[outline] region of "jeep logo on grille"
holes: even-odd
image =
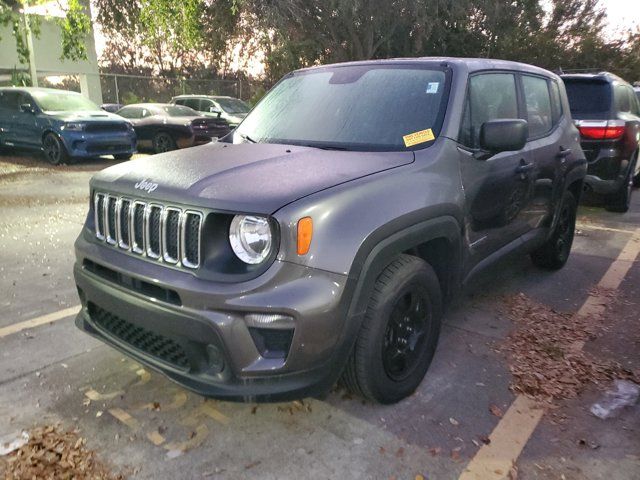
[[[146,191],[150,193],[157,189],[158,185],[158,184],[147,180],[146,178],[135,184],[135,188],[138,189]]]

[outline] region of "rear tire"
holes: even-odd
[[[170,134],[165,132],[159,132],[154,136],[153,141],[153,147],[154,153],[162,153],[174,150],[177,148],[176,142]]]
[[[395,403],[412,394],[424,378],[436,350],[442,313],[442,295],[438,279],[432,267],[421,259],[407,255],[401,255],[384,269],[376,281],[360,331],[341,380],[349,390],[369,400],[385,404]]]
[[[575,227],[577,208],[577,203],[575,198],[571,192],[566,191],[563,196],[559,217],[551,237],[540,247],[531,253],[531,258],[534,264],[542,268],[550,270],[557,270],[563,267],[568,260],[571,249],[575,231]]]
[[[70,163],[70,158],[66,149],[62,141],[54,133],[50,132],[44,136],[42,144],[43,152],[46,160],[52,165],[57,165]]]
[[[625,213],[629,210],[635,181],[633,174],[635,170],[635,160],[631,166],[630,165],[629,171],[625,180],[619,191],[612,196],[611,203],[606,206],[605,209],[612,212]]]

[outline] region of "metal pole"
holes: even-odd
[[[116,103],[119,104],[120,104],[119,97],[119,91],[118,84],[117,75],[114,75],[115,92],[116,98]]]

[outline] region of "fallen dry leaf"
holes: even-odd
[[[506,311],[515,324],[515,329],[507,338],[501,350],[507,354],[512,380],[510,387],[513,392],[524,394],[535,399],[550,402],[556,399],[574,398],[589,384],[601,384],[615,378],[635,379],[635,374],[623,368],[617,363],[593,358],[581,348],[582,343],[595,337],[596,332],[601,326],[602,318],[595,316],[582,316],[558,312],[529,298],[523,294],[505,297],[504,304]],[[610,296],[610,292],[596,291],[601,296]]]
[[[489,408],[490,412],[495,416],[501,418],[503,415],[503,413],[501,409],[496,405],[492,404]]]
[[[38,427],[29,431],[29,441],[24,445],[7,456],[0,458],[0,476],[6,480],[41,479],[107,480],[122,480],[124,475],[112,473],[103,462],[98,459],[94,451],[85,448],[85,440],[79,436],[77,431],[63,431],[57,426],[49,425],[42,427]]]

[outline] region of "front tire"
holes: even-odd
[[[369,400],[385,404],[395,403],[412,394],[422,381],[434,355],[439,335],[442,312],[442,294],[437,276],[429,264],[414,256],[400,255],[378,277],[357,339],[343,374],[343,382],[349,390]]]
[[[154,153],[162,153],[170,151],[175,150],[177,147],[176,143],[172,136],[166,132],[159,132],[154,136],[153,141],[153,145]]]
[[[42,144],[43,152],[46,159],[51,165],[57,165],[69,163],[69,156],[65,146],[55,133],[50,132],[45,135]]]
[[[551,237],[540,247],[531,253],[531,258],[534,264],[542,268],[550,270],[557,270],[563,267],[566,263],[569,257],[575,232],[575,226],[577,210],[577,203],[575,198],[571,192],[566,191],[563,196],[559,217]]]

